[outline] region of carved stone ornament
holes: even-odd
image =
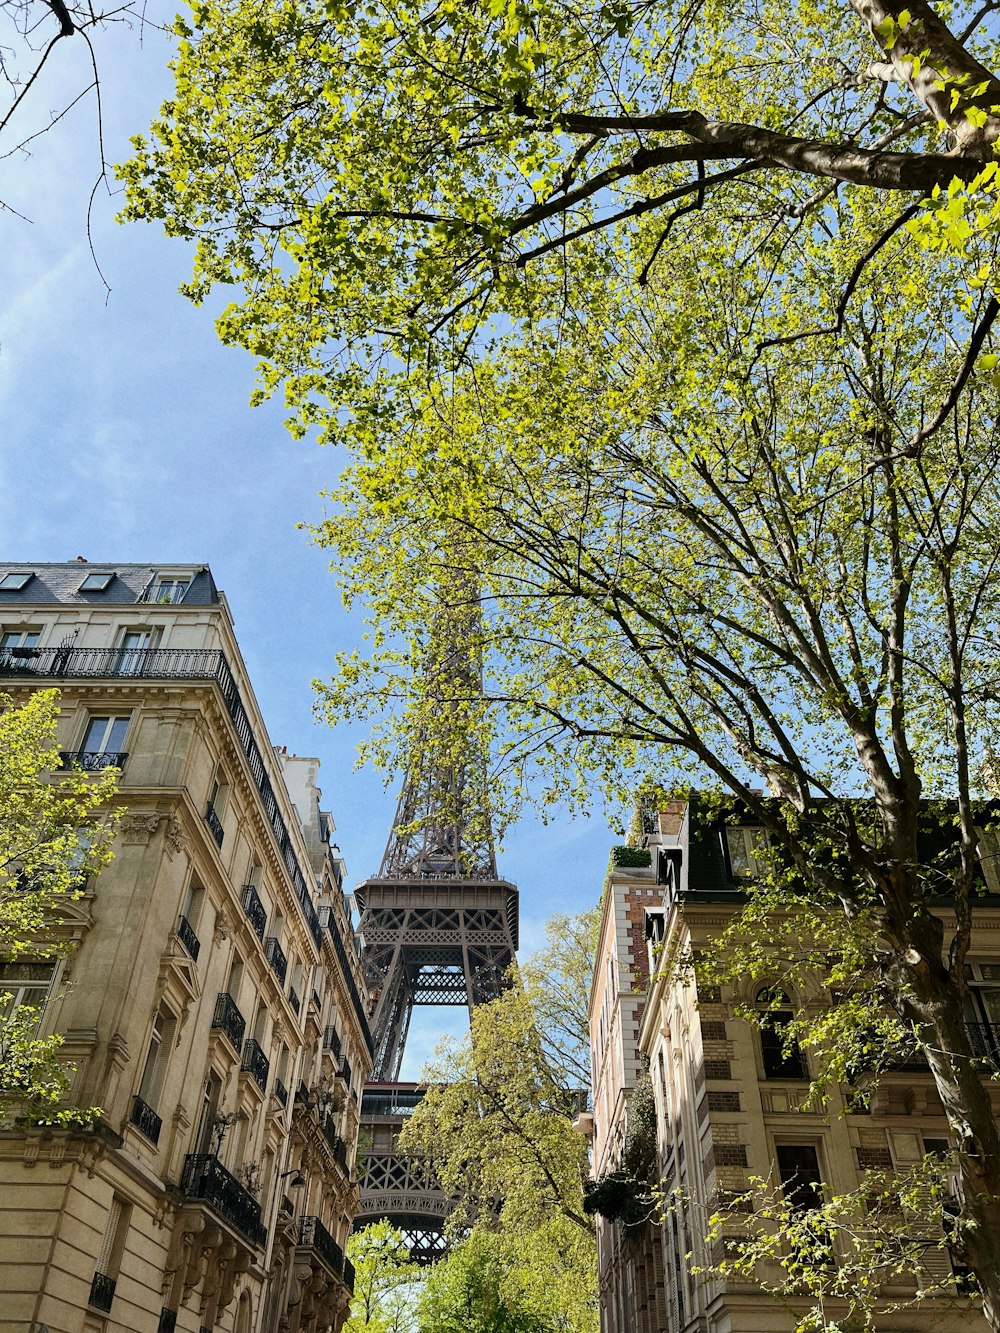
[[[220,911],[216,918],[213,936],[214,943],[218,944],[229,939],[231,928],[231,924],[228,917],[224,911]]]
[[[119,827],[121,837],[126,844],[141,845],[147,844],[155,833],[161,821],[161,816],[157,814],[144,815],[140,814],[126,815]]]
[[[170,815],[167,819],[164,834],[164,843],[168,858],[172,860],[184,848],[184,838],[181,826],[176,818]]]

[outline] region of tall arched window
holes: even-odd
[[[754,1005],[760,1013],[760,1040],[765,1077],[769,1079],[801,1080],[809,1077],[803,1055],[793,1038],[790,1042],[787,1036],[787,1029],[793,1018],[791,1002],[785,992],[766,987],[757,993]]]

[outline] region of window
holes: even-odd
[[[162,1006],[155,1017],[148,1051],[138,1095],[142,1102],[147,1106],[155,1109],[159,1101],[176,1027],[176,1018],[166,1006]]]
[[[149,595],[148,600],[157,604],[175,604],[183,601],[191,582],[190,578],[158,578]]]
[[[126,757],[124,743],[132,715],[115,716],[101,715],[90,718],[79,751],[70,757],[78,762],[86,770],[96,770],[112,766],[120,767]]]
[[[79,586],[78,592],[102,592],[106,591],[115,577],[114,573],[103,573],[95,572],[87,575]]]
[[[214,780],[211,787],[209,797],[209,804],[220,821],[225,812],[229,794],[229,787],[220,773]]]
[[[41,1010],[47,1001],[54,973],[54,963],[25,961],[0,964],[0,1022],[9,1018],[18,1009],[22,1007]]]
[[[96,1270],[92,1281],[89,1305],[108,1313],[112,1305],[130,1218],[131,1204],[114,1195],[110,1206],[101,1247],[97,1260]]]
[[[755,1007],[761,1012],[760,1031],[761,1050],[765,1077],[769,1079],[803,1080],[809,1077],[804,1058],[796,1042],[787,1038],[786,1030],[793,1017],[790,1001],[785,993],[767,988],[757,993]]]
[[[819,1209],[823,1204],[822,1180],[819,1167],[817,1149],[814,1145],[792,1144],[776,1144],[775,1149],[781,1188],[785,1199],[795,1211]]]
[[[739,826],[725,828],[725,840],[731,874],[734,878],[754,878],[759,877],[767,870],[765,854],[768,844],[767,833],[761,826]]]
[[[147,663],[149,651],[155,648],[159,638],[159,631],[151,628],[136,628],[122,630],[115,670],[121,675],[141,675]]]
[[[0,591],[19,591],[23,590],[34,576],[32,572],[10,572],[0,577]]]
[[[32,629],[4,631],[0,636],[0,650],[32,649],[37,646],[40,636],[40,631]],[[15,650],[13,655],[18,655]]]
[[[966,1029],[974,1055],[985,1060],[990,1060],[996,1065],[1000,1065],[1000,964],[982,962],[965,966],[969,987],[965,1001],[966,1017]]]
[[[222,1094],[222,1081],[213,1071],[206,1081],[203,1092],[201,1110],[196,1141],[196,1153],[217,1153],[216,1140],[221,1148],[221,1140],[218,1129],[218,1111]]]

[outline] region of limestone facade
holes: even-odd
[[[798,1163],[837,1194],[858,1188],[867,1169],[901,1167],[948,1141],[945,1119],[928,1070],[918,1061],[882,1075],[868,1113],[850,1113],[844,1091],[833,1090],[827,1111],[807,1110],[808,1056],[796,1068],[733,1011],[755,1000],[748,987],[715,987],[680,981],[656,966],[658,958],[707,950],[739,909],[740,887],[733,860],[753,844],[721,827],[692,831],[687,805],[674,803],[645,825],[648,865],[612,865],[605,893],[598,959],[591,996],[591,1039],[594,1067],[594,1175],[598,1180],[619,1165],[628,1122],[630,1096],[641,1073],[648,1069],[656,1104],[657,1175],[666,1194],[680,1189],[684,1202],[663,1221],[632,1228],[598,1219],[602,1333],[789,1333],[800,1314],[747,1282],[710,1280],[696,1273],[718,1258],[706,1245],[707,1220],[727,1198],[747,1191],[752,1178],[781,1182]],[[976,1020],[999,1057],[1000,1013],[1000,899],[992,865],[985,874],[992,895],[977,905],[971,960]],[[879,1328],[896,1333],[985,1333],[986,1325],[973,1300],[941,1296],[880,1317]],[[823,979],[817,978],[814,993],[789,997],[792,1004],[823,1005]],[[951,1271],[947,1251],[933,1250],[927,1264]],[[625,862],[645,860],[642,850],[621,855]],[[887,1294],[904,1300],[913,1293],[902,1288]]]
[[[63,914],[76,947],[54,966],[0,971],[0,990],[25,980],[45,1002],[41,1030],[64,1033],[75,1105],[102,1108],[92,1132],[9,1123],[0,1130],[0,1333],[336,1333],[344,1320],[354,1275],[342,1252],[359,1199],[355,1178],[359,1093],[372,1063],[364,992],[330,814],[321,810],[317,762],[273,751],[236,641],[227,602],[204,566],[97,565],[0,565],[0,686],[16,698],[50,685],[61,689],[60,744],[67,764],[120,767],[122,818],[113,861]]]

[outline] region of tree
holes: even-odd
[[[545,923],[545,945],[530,956],[520,968],[520,980],[526,995],[549,1070],[562,1086],[585,1094],[590,1087],[591,1075],[588,1002],[594,967],[600,906],[574,915],[556,914]]]
[[[354,1291],[350,1315],[344,1327],[344,1333],[411,1333],[415,1330],[414,1299],[422,1278],[422,1270],[410,1260],[404,1234],[384,1219],[353,1233],[348,1241],[347,1252],[355,1267]]]
[[[70,1085],[69,1072],[57,1056],[62,1039],[57,1035],[38,1037],[40,1010],[27,1004],[11,1010],[11,984],[22,959],[48,959],[65,951],[59,932],[59,906],[79,896],[81,879],[109,862],[116,818],[106,807],[117,789],[117,770],[109,768],[95,774],[63,769],[50,780],[51,770],[60,768],[55,747],[59,691],[42,689],[20,704],[0,693],[0,963],[5,965],[0,987],[0,1115],[13,1110],[57,1124],[92,1119],[96,1109],[77,1111],[62,1104]]]
[[[512,1253],[509,1239],[479,1229],[453,1247],[446,1259],[438,1263],[430,1273],[419,1304],[420,1333],[551,1333],[571,1326],[555,1314],[542,1314],[537,1307],[537,1291],[532,1290],[530,1259],[524,1252]]]
[[[0,152],[4,158],[31,151],[29,146],[90,97],[97,117],[93,143],[95,178],[90,204],[102,183],[108,185],[108,163],[105,157],[100,72],[100,33],[113,25],[162,30],[142,6],[127,0],[102,7],[70,0],[0,0],[0,70],[5,96],[0,103]],[[76,38],[67,63],[74,70],[73,55],[80,57],[83,71],[69,98],[53,107],[53,94],[46,79],[68,39]],[[0,202],[0,210],[15,211],[9,203]]]
[[[401,1134],[400,1147],[423,1158],[455,1206],[448,1220],[453,1238],[469,1237],[445,1263],[449,1275],[431,1283],[421,1307],[421,1328],[448,1330],[475,1316],[469,1327],[542,1333],[550,1328],[592,1333],[596,1325],[596,1253],[593,1226],[583,1207],[584,1182],[588,1169],[586,1141],[571,1127],[580,1092],[559,1082],[548,1060],[546,1046],[526,993],[516,984],[498,999],[474,1010],[469,1040],[447,1048],[425,1074],[430,1088]]]
[[[776,289],[804,240],[841,234],[861,267],[885,246],[899,247],[911,222],[931,245],[961,250],[995,228],[998,48],[990,11],[969,2],[940,13],[926,0],[855,0],[834,14],[794,0],[758,5],[651,6],[631,0],[600,4],[518,0],[505,4],[383,3],[255,7],[238,0],[199,0],[177,24],[176,93],[125,169],[129,218],[162,219],[170,233],[198,239],[195,273],[186,290],[198,302],[220,283],[239,294],[218,322],[221,335],[260,356],[265,394],[284,378],[300,425],[319,422],[332,437],[359,390],[355,369],[401,357],[415,369],[464,360],[491,335],[476,333],[493,314],[507,313],[520,330],[584,307],[584,292],[628,280],[647,284],[671,247],[688,244],[708,269],[720,229],[735,260],[775,267]],[[840,325],[839,302],[852,292],[849,265],[821,304],[822,322]],[[979,327],[984,334],[998,310],[989,302]],[[877,205],[856,204],[872,191]]]

